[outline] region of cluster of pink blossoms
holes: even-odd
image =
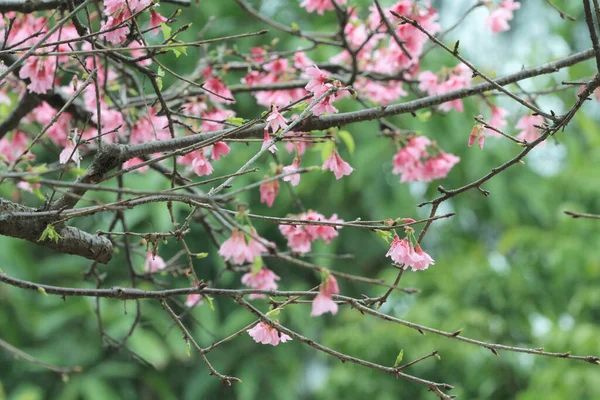
[[[136,14],[143,11],[153,4],[153,0],[104,0],[104,12],[108,17],[106,21],[100,29],[104,32],[101,36],[111,43],[118,44],[124,41],[130,31],[129,20]],[[148,28],[151,29],[168,20],[159,14],[155,10],[151,10],[150,22]]]
[[[274,272],[263,266],[259,271],[255,273],[251,272],[244,274],[241,279],[241,282],[245,285],[253,289],[264,290],[276,290],[278,287],[276,281],[280,280],[280,277],[274,273]],[[250,294],[249,299],[265,298],[265,295],[261,294]]]
[[[310,252],[312,243],[318,239],[322,239],[327,243],[331,242],[338,234],[337,230],[342,226],[320,225],[299,225],[280,225],[278,230],[287,238],[288,246],[292,251],[299,253],[306,253]],[[328,219],[321,214],[314,211],[309,211],[292,218],[307,221],[314,221],[338,223],[343,223],[344,221],[340,219],[334,214]]]
[[[264,322],[259,322],[255,327],[248,330],[248,334],[258,343],[265,344],[269,344],[273,346],[292,340],[292,338],[286,334],[279,331],[268,324]]]
[[[410,266],[413,271],[423,270],[427,269],[430,265],[434,264],[434,260],[425,252],[421,248],[418,243],[415,248],[408,238],[400,240],[397,234],[395,235],[390,248],[385,257],[390,257],[395,262],[399,264],[404,264],[404,269],[406,269]]]
[[[535,126],[542,126],[544,122],[544,118],[539,115],[525,115],[516,124],[515,128],[521,130],[517,137],[522,140],[529,142],[532,142],[538,139],[540,136],[539,129]]]
[[[521,4],[512,0],[505,0],[500,3],[498,7],[492,10],[486,21],[486,26],[490,29],[492,33],[499,33],[510,29],[509,21],[513,19],[513,11],[514,11],[520,8]]]
[[[420,73],[418,77],[419,83],[419,89],[431,95],[438,95],[452,91],[468,87],[470,85],[472,77],[472,72],[465,64],[460,64],[453,69],[450,70],[445,79],[440,82],[440,78],[434,73],[430,71],[424,71]],[[461,99],[456,99],[439,105],[439,109],[443,111],[449,111],[454,109],[460,112],[464,112],[464,107]]]
[[[393,174],[401,174],[400,182],[424,181],[428,182],[435,179],[440,179],[446,177],[452,167],[460,161],[460,158],[454,155],[440,151],[435,155],[430,155],[428,149],[433,147],[433,143],[426,137],[419,136],[417,137],[409,138],[406,145],[397,152],[393,159]]]
[[[247,241],[245,233],[235,229],[232,233],[231,237],[222,243],[217,253],[225,259],[239,265],[246,263],[252,263],[256,257],[268,251],[266,247],[251,236]],[[251,229],[250,231],[253,236],[259,237],[255,230]]]

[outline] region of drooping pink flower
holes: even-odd
[[[268,207],[272,207],[274,203],[275,198],[278,193],[280,184],[278,180],[274,180],[272,181],[266,182],[260,185],[260,199],[261,203],[265,203]],[[265,179],[269,178],[265,176]]]
[[[497,33],[509,30],[510,28],[509,21],[513,19],[513,11],[519,9],[521,5],[519,2],[515,2],[512,0],[506,0],[501,3],[499,7],[491,11],[491,12],[486,21],[486,26],[490,29],[492,33]]]
[[[322,283],[320,287],[319,294],[315,298],[312,303],[311,316],[319,316],[325,313],[329,312],[335,315],[338,310],[338,305],[333,301],[332,294],[339,294],[339,288],[336,280],[334,276],[330,274],[325,282]]]
[[[286,334],[278,331],[274,328],[264,322],[259,322],[255,327],[248,330],[248,334],[258,343],[265,344],[269,344],[273,346],[292,340],[293,339]]]
[[[19,77],[23,79],[29,79],[30,83],[26,86],[31,92],[43,94],[52,89],[54,79],[54,75],[56,60],[55,58],[47,57],[30,56],[25,61],[19,72]]]
[[[123,163],[123,169],[126,169],[142,163],[145,161],[141,159],[136,157],[131,159],[130,159]],[[150,167],[147,165],[140,167],[133,170],[131,171],[133,172],[142,173],[146,173]]]
[[[429,266],[434,264],[434,260],[425,252],[421,248],[419,244],[416,245],[415,252],[416,256],[413,256],[412,261],[411,268],[412,266],[412,271],[423,270],[427,269]]]
[[[314,116],[319,116],[325,113],[333,114],[338,112],[337,108],[336,108],[330,103],[335,100],[335,96],[331,95],[325,97],[318,103],[313,107],[312,111]],[[324,94],[328,90],[331,88],[326,85],[324,85],[314,91],[314,97],[317,98]]]
[[[327,82],[329,78],[328,74],[321,71],[315,64],[305,69],[304,74],[308,76],[310,79],[309,83],[305,87],[305,89],[310,92],[314,92]]]
[[[209,175],[213,173],[213,168],[208,159],[204,155],[201,150],[193,160],[191,166],[193,171],[199,176]]]
[[[76,133],[67,143],[65,147],[61,152],[59,156],[59,162],[62,164],[66,164],[71,160],[75,162],[78,168],[80,167],[80,159],[79,149],[77,148]]]
[[[424,167],[424,172],[423,176],[426,181],[430,181],[436,179],[441,179],[446,177],[451,169],[460,161],[460,158],[452,154],[441,152],[437,156],[430,158],[425,162]]]
[[[300,166],[300,158],[296,156],[292,164],[288,166],[283,167],[283,173],[290,174],[285,176],[281,179],[284,181],[288,181],[290,182],[292,186],[297,186],[299,184],[301,176],[299,173],[292,173],[298,170]]]
[[[539,138],[540,134],[536,126],[541,126],[544,122],[544,118],[539,115],[525,115],[518,121],[515,127],[516,129],[520,129],[521,131],[517,137],[528,142],[532,142]]]
[[[395,235],[390,248],[386,254],[386,257],[390,257],[395,262],[399,264],[404,264],[404,269],[406,269],[410,266],[413,271],[428,269],[428,266],[434,264],[434,260],[426,253],[421,249],[420,245],[417,244],[416,250],[407,238],[400,240],[398,236]]]
[[[350,175],[354,169],[346,162],[340,157],[336,150],[333,150],[331,154],[327,160],[323,163],[322,170],[330,169],[333,172],[337,180],[341,179],[344,175]]]
[[[271,107],[271,114],[267,117],[266,121],[265,130],[271,127],[271,131],[275,134],[280,128],[286,128],[288,125],[285,119],[279,112],[277,106],[273,105]]]
[[[308,253],[311,249],[311,243],[320,238],[327,243],[331,242],[334,238],[338,236],[338,229],[343,226],[322,225],[318,224],[313,225],[307,224],[297,225],[280,225],[279,230],[286,238],[288,242],[288,247],[293,251],[299,253]],[[339,223],[345,222],[339,219],[335,213],[328,219],[321,214],[311,210],[298,215],[296,219],[311,221],[317,221]]]
[[[323,14],[325,10],[334,10],[334,6],[331,0],[305,0],[299,5],[304,8],[309,12],[313,13],[311,12],[317,11],[318,14],[321,15]],[[346,4],[346,0],[336,0],[337,5],[342,5]]]
[[[215,76],[212,76],[208,78],[203,86],[204,87],[209,90],[208,95],[211,101],[218,103],[224,103],[228,104],[235,103],[232,92],[230,90],[225,84],[225,83]],[[217,95],[213,94],[216,93]]]
[[[151,29],[151,33],[154,35],[158,34],[159,30],[154,28],[158,27],[160,24],[165,23],[169,20],[168,19],[152,9],[151,11],[150,9],[151,15],[150,20],[148,25],[148,29]]]
[[[126,22],[131,15],[128,8],[124,7],[115,13],[109,16],[106,22],[101,26],[101,32],[104,32],[99,36],[114,44],[119,44],[123,42],[129,33],[129,27]]]
[[[254,274],[251,272],[244,274],[241,279],[241,283],[253,289],[262,290],[277,290],[278,286],[276,282],[280,277],[266,267],[262,267],[258,272]],[[250,294],[249,299],[265,298],[266,296],[262,294]]]
[[[216,142],[213,146],[211,157],[214,160],[218,160],[221,158],[220,157],[228,155],[230,151],[230,147],[224,142],[222,141],[218,141],[220,142]]]
[[[199,294],[189,294],[186,299],[185,304],[189,308],[204,304],[203,303],[203,299],[201,295]]]
[[[487,124],[490,126],[499,130],[502,130],[507,124],[506,118],[509,112],[501,107],[493,106],[491,107],[492,113],[491,118]],[[491,129],[485,128],[485,132],[490,135],[496,137],[502,136],[500,134]]]
[[[17,158],[21,156],[27,148],[29,144],[29,139],[25,132],[17,131],[12,134],[7,135],[1,138],[0,139],[0,160],[3,161],[7,164],[17,161]],[[30,159],[31,159],[35,156],[29,151]]]
[[[218,253],[220,255],[226,260],[230,260],[235,264],[241,265],[245,262],[252,263],[255,257],[267,251],[266,247],[252,237],[248,243],[244,233],[236,229],[232,231],[232,236],[221,244]],[[252,229],[252,234],[256,236],[256,231]]]
[[[304,70],[314,64],[314,63],[303,51],[299,51],[294,54],[294,67],[299,70]]]
[[[144,269],[146,273],[154,273],[158,271],[166,268],[166,264],[163,258],[157,255],[153,257],[152,251],[148,250],[146,259]]]
[[[474,144],[475,140],[478,140],[478,144],[481,149],[483,149],[485,140],[485,132],[481,125],[477,122],[474,126],[469,136],[468,145],[470,147]]]

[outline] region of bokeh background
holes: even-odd
[[[531,153],[522,164],[514,166],[483,186],[492,193],[488,198],[473,190],[444,203],[439,213],[456,212],[456,217],[434,223],[422,246],[436,259],[436,265],[424,272],[404,274],[401,285],[421,289],[419,294],[394,293],[381,310],[388,314],[449,332],[463,327],[465,336],[486,341],[584,355],[600,355],[600,225],[592,220],[572,219],[563,214],[563,209],[600,213],[598,103],[587,103],[568,128]],[[188,357],[181,335],[156,301],[142,301],[142,322],[123,349],[113,349],[100,341],[93,299],[49,296],[0,285],[0,338],[41,359],[62,366],[82,365],[83,372],[63,377],[0,351],[0,399],[18,400],[209,399],[428,399],[435,396],[419,385],[334,359],[294,341],[275,347],[258,345],[246,334],[210,353],[209,358],[219,372],[240,377],[244,383],[228,387],[210,375],[196,353]],[[342,306],[337,316],[309,318],[309,306],[293,306],[279,316],[283,324],[334,349],[381,364],[391,365],[402,348],[406,362],[438,349],[442,360],[430,359],[406,371],[417,376],[457,386],[451,393],[465,399],[600,399],[600,368],[581,362],[501,352],[498,358],[488,350],[388,323]],[[489,109],[479,97],[465,101],[465,113],[434,114],[427,120],[406,115],[390,118],[397,126],[420,131],[463,159],[442,182],[403,184],[392,173],[393,143],[379,136],[376,121],[347,125],[357,144],[354,155],[342,147],[342,156],[357,170],[349,177],[336,182],[331,173],[306,174],[296,192],[307,208],[346,219],[420,218],[428,216],[428,207],[418,208],[417,203],[435,198],[437,184],[451,189],[473,181],[518,153],[519,148],[509,141],[489,138],[484,151],[466,146],[474,115],[490,116]],[[576,22],[565,21],[543,1],[524,1],[508,32],[493,36],[483,25],[488,12],[484,7],[474,12],[444,40],[449,44],[460,38],[462,54],[491,76],[499,76],[590,48],[581,2],[553,0],[556,5],[577,18]],[[36,282],[71,287],[93,287],[93,282],[82,280],[88,261],[58,254],[22,241],[0,236],[0,266],[8,275]],[[335,270],[393,281],[396,273],[384,256],[388,246],[372,232],[344,229],[330,245],[316,244],[315,253],[354,254],[352,260],[315,257],[314,261]],[[201,1],[179,15],[177,24],[194,23],[179,39],[192,41],[211,16],[217,18],[205,34],[208,38],[263,29],[264,25],[245,15],[232,0]],[[184,320],[198,342],[204,346],[228,335],[254,319],[228,299],[216,298],[214,312],[206,305],[194,308]],[[295,0],[252,1],[261,12],[288,26],[296,22],[302,29],[325,31],[336,29],[335,15],[306,14]],[[101,299],[103,328],[116,339],[126,334],[134,318],[135,303]],[[164,231],[171,228],[166,206],[152,203],[126,212],[130,229],[139,232]],[[224,265],[198,223],[187,239],[193,251],[211,253],[194,265],[199,276],[211,281]],[[280,288],[304,290],[319,283],[317,274],[266,258],[267,265],[282,277]],[[594,75],[593,62],[587,62],[558,73],[522,82],[523,90],[538,90]],[[259,202],[258,190],[240,197],[251,204],[252,212],[278,216],[299,212],[284,186],[271,210]],[[286,50],[304,46],[306,41],[272,30],[268,36],[238,40],[237,45],[242,51],[277,39],[276,49]],[[432,1],[440,11],[442,28],[450,27],[475,1]],[[539,106],[560,113],[572,105],[577,87],[537,98]],[[217,174],[234,172],[256,149],[239,143],[225,160],[215,164]],[[127,285],[127,268],[122,253],[100,271],[106,274],[105,286]],[[126,186],[142,189],[165,189],[169,184],[153,172],[125,177]],[[437,48],[422,60],[422,67],[436,72],[457,62]],[[191,73],[201,53],[191,48],[186,58],[161,57],[180,73]],[[240,117],[252,118],[263,111],[248,94],[239,94],[234,108]],[[340,280],[341,293],[353,296],[381,294],[383,289]],[[110,215],[102,214],[72,222],[88,232],[106,228]],[[285,241],[274,224],[255,222],[260,234],[284,247]],[[508,132],[525,111],[498,95],[490,99],[511,111]],[[320,48],[307,54],[315,61],[326,61],[336,49]],[[241,274],[226,272],[220,286],[239,287]],[[167,275],[159,277],[173,288],[187,285],[186,278]],[[55,162],[57,152],[40,147],[37,152],[39,161]],[[166,259],[178,252],[178,244],[172,240],[158,251]],[[317,148],[304,159],[307,165],[319,165],[322,158]],[[7,182],[0,187],[0,195],[10,199],[15,187]],[[143,270],[144,247],[137,248],[135,267]],[[360,108],[349,99],[338,103],[343,112]],[[237,179],[236,187],[260,177],[251,174]],[[281,149],[278,156],[288,165],[294,157]],[[37,197],[25,195],[25,203],[39,205]],[[363,16],[370,1],[350,1],[361,6]],[[238,83],[240,76],[231,73],[228,83]],[[160,7],[165,16],[174,8],[165,4]],[[188,208],[179,206],[176,211],[182,219]],[[109,195],[93,194],[96,198],[111,202]],[[267,302],[256,302],[265,311]],[[218,53],[223,46],[210,47]]]

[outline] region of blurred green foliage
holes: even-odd
[[[433,224],[423,246],[436,260],[436,265],[424,272],[404,274],[401,285],[422,290],[416,295],[394,293],[380,311],[448,332],[463,328],[463,335],[490,342],[584,355],[600,354],[600,251],[597,221],[567,218],[563,209],[600,213],[598,104],[588,104],[568,128],[524,160],[484,185],[490,197],[471,190],[445,203],[440,212],[456,211],[456,217]],[[156,301],[141,301],[142,322],[122,349],[100,344],[94,299],[47,296],[3,285],[0,289],[0,338],[42,360],[62,366],[83,366],[83,372],[63,377],[0,351],[0,400],[215,399],[413,399],[434,397],[422,387],[363,367],[340,362],[294,341],[275,347],[258,345],[245,334],[208,354],[217,371],[242,378],[243,383],[227,387],[211,376],[195,352],[188,358],[184,339]],[[457,386],[451,393],[466,399],[600,399],[599,368],[582,362],[503,352],[497,357],[488,350],[385,322],[342,306],[336,317],[310,318],[308,306],[287,307],[280,317],[282,324],[339,351],[391,367],[402,348],[405,363],[437,349],[442,360],[432,358],[405,371],[412,375]],[[489,115],[489,110],[479,97],[465,101],[465,113],[435,114],[426,123],[407,115],[390,119],[402,128],[419,130],[462,159],[446,180],[425,184],[400,184],[390,170],[394,147],[378,134],[377,122],[366,122],[347,126],[357,145],[352,156],[343,145],[341,154],[356,170],[350,177],[336,182],[331,173],[306,174],[296,192],[306,207],[347,220],[427,216],[428,207],[418,208],[417,203],[435,198],[438,184],[452,189],[473,181],[517,154],[519,147],[505,140],[489,138],[483,151],[465,146],[475,114]],[[18,240],[0,237],[0,268],[9,275],[39,283],[73,287],[94,287],[81,276],[89,264],[83,259],[61,255]],[[385,259],[386,244],[373,233],[343,228],[332,244],[314,246],[315,253],[355,254],[354,260],[336,260],[318,256],[314,261],[335,270],[393,281],[396,272]],[[216,16],[205,36],[214,37],[264,29],[264,25],[243,14],[232,2],[203,1],[180,14],[177,24],[194,23],[179,39],[192,42],[211,16]],[[528,30],[528,15],[543,9],[549,17],[545,35],[559,35],[572,52],[588,47],[580,2],[552,1],[579,19],[576,23],[562,21],[541,1],[517,13],[511,33],[481,39],[499,42],[498,52],[509,51],[511,41]],[[215,298],[215,312],[204,306],[196,307],[183,320],[203,347],[253,322],[252,316],[228,298]],[[295,2],[262,1],[262,10],[285,24],[297,23],[303,30],[335,30],[334,14],[319,17],[302,12]],[[100,299],[103,329],[116,339],[125,336],[134,319],[136,302]],[[140,232],[165,231],[171,228],[167,208],[160,204],[150,204],[126,212],[129,229]],[[213,280],[223,264],[199,223],[187,238],[192,251],[211,253],[194,264],[200,278]],[[280,288],[299,291],[319,284],[318,275],[267,259],[266,264],[282,277]],[[256,213],[278,216],[299,212],[284,186],[271,210],[260,204],[257,190],[242,195]],[[301,40],[272,30],[266,37],[242,39],[235,43],[242,50],[277,40],[276,49],[289,50],[307,44]],[[122,253],[101,269],[107,275],[105,286],[128,285],[128,272]],[[225,160],[215,163],[217,173],[233,173],[256,149],[238,144]],[[126,186],[147,190],[166,188],[169,184],[155,173],[125,176]],[[166,63],[182,74],[191,72],[201,54],[195,47],[185,57],[163,56]],[[545,37],[535,37],[530,51],[520,64],[537,65],[553,57],[544,52]],[[380,295],[384,289],[340,280],[341,291],[349,296]],[[441,51],[433,51],[423,60],[422,69],[438,70],[457,63]],[[251,118],[262,111],[248,94],[240,94],[235,109],[240,117]],[[107,228],[110,214],[99,214],[73,222],[89,232]],[[260,221],[255,223],[260,234],[284,247],[285,243],[276,226]],[[570,68],[565,80],[577,80],[594,74],[592,62]],[[575,89],[549,96],[566,108],[573,102]],[[228,272],[219,285],[225,287],[241,287],[239,274]],[[323,61],[333,54],[331,49],[320,48],[307,54],[314,60]],[[165,260],[179,250],[178,243],[171,241],[159,249]],[[187,286],[185,277],[160,276],[171,287]],[[321,164],[318,147],[304,158],[305,165]],[[263,173],[237,178],[235,188],[257,180]],[[39,148],[38,161],[53,161],[57,156]],[[134,265],[142,270],[145,249],[139,246]],[[339,108],[346,111],[359,108],[351,100],[343,100]],[[514,107],[509,123],[512,127],[524,111]],[[0,195],[10,198],[14,186],[4,183]],[[176,215],[184,219],[188,206],[175,206]],[[462,54],[469,59],[483,59],[465,47]],[[112,194],[94,193],[95,198],[112,202]],[[288,165],[293,157],[280,149],[279,155]],[[40,200],[26,194],[25,201],[38,205]],[[481,25],[484,21],[471,18],[464,24]],[[544,79],[538,89],[551,86],[552,82]],[[264,311],[267,303],[259,300],[255,303]],[[261,169],[265,172],[271,159],[265,159]],[[167,73],[165,88],[174,82]],[[442,14],[452,7],[439,4]],[[164,15],[174,7],[162,5]],[[494,67],[484,71],[495,76]],[[231,74],[230,84],[240,77]]]

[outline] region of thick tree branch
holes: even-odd
[[[68,0],[0,0],[0,13],[4,13],[14,11],[24,13],[30,13],[40,11],[52,10],[59,8],[68,8]],[[186,7],[190,5],[190,0],[162,0],[163,3],[168,3]],[[74,4],[79,4],[83,0],[74,0]]]
[[[23,212],[36,213],[35,209],[28,207],[0,198],[0,235],[23,239],[33,243],[47,247],[57,252],[76,255],[105,264],[109,262],[113,254],[113,247],[111,241],[104,237],[90,234],[77,228],[59,224],[54,227],[60,238],[56,241],[47,239],[43,241],[39,241],[41,236],[48,224],[52,223],[53,219],[44,217],[36,218],[23,218],[11,215],[14,212]]]

